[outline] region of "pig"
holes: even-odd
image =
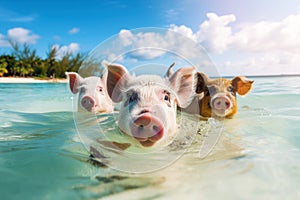
[[[238,94],[242,96],[250,92],[254,81],[250,80],[243,76],[237,76],[230,80],[225,78],[221,78],[211,79],[203,73],[197,71],[197,85],[194,98],[189,106],[182,111],[192,114],[198,114],[205,119],[210,117],[221,118],[232,118],[236,114],[238,109],[237,104],[236,96]],[[172,69],[174,65],[171,65],[168,70],[166,76],[171,76],[173,73]]]
[[[109,113],[113,111],[113,106],[114,108],[112,101],[109,97],[106,90],[106,74],[105,74],[101,77],[92,76],[84,78],[81,77],[78,73],[74,72],[66,72],[66,76],[68,77],[68,81],[70,90],[73,94],[77,94],[79,91],[78,102],[78,111],[81,112],[87,112],[85,111],[96,113]]]
[[[176,135],[178,127],[176,120],[177,110],[177,105],[184,107],[188,106],[193,97],[196,86],[196,72],[193,67],[183,68],[177,71],[171,77],[162,77],[150,74],[137,76],[130,74],[124,66],[116,64],[111,64],[106,67],[108,72],[107,79],[107,90],[109,95],[114,103],[120,103],[120,108],[118,120],[118,126],[121,133],[132,138],[133,143],[142,148],[156,147],[164,144],[168,144]]]

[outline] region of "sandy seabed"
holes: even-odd
[[[0,83],[55,83],[60,82],[64,83],[67,82],[67,79],[50,79],[46,80],[31,78],[12,77],[1,77],[0,79]]]

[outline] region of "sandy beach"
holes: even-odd
[[[67,79],[50,79],[46,80],[31,78],[12,77],[0,77],[0,83],[66,83],[67,81]]]

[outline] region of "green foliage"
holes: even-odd
[[[6,54],[0,55],[0,76],[10,76],[33,77],[48,78],[52,77],[59,78],[65,78],[65,72],[68,71],[78,72],[80,67],[83,62],[84,58],[83,54],[79,53],[75,54],[68,54],[64,55],[61,59],[57,59],[57,49],[50,47],[46,57],[44,59],[40,57],[36,54],[36,50],[31,49],[29,45],[25,44],[22,46],[16,43],[10,42],[13,49],[13,51],[10,55]]]

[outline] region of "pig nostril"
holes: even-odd
[[[150,112],[148,109],[145,109],[141,111],[140,114],[142,114]]]
[[[164,128],[158,125],[153,125],[152,129],[153,131],[153,135],[150,137],[148,138],[152,141],[156,141],[162,138],[164,133],[163,129]]]
[[[154,124],[153,129],[155,132],[159,132],[160,130],[161,129],[157,126],[155,125]]]

